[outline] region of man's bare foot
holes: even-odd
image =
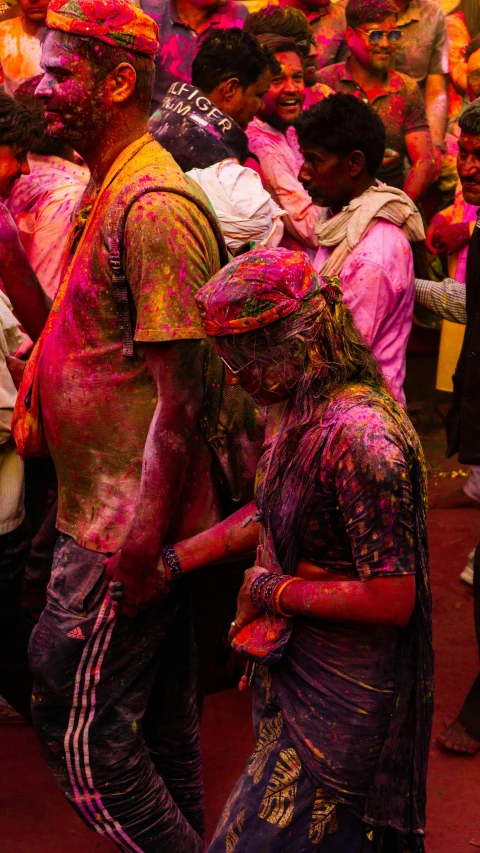
[[[446,749],[450,751],[472,755],[476,754],[480,749],[480,742],[476,740],[468,734],[457,718],[437,737],[438,742]]]
[[[431,499],[429,502],[429,509],[450,509],[473,508],[480,509],[480,502],[469,497],[462,488],[460,488],[446,495]]]

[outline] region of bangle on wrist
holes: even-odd
[[[179,559],[173,546],[167,545],[160,550],[161,558],[165,564],[167,581],[170,583],[176,581],[182,575],[182,571]]]
[[[287,577],[273,573],[264,572],[256,577],[251,583],[249,593],[250,599],[256,608],[274,615],[281,615],[285,617],[291,616],[280,609],[279,599],[280,595],[284,588],[292,582],[297,579],[293,577]]]

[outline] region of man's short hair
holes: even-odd
[[[392,0],[349,0],[346,9],[346,22],[348,27],[359,27],[366,23],[377,23],[392,15],[398,17],[398,9]]]
[[[458,123],[460,128],[463,133],[471,135],[480,135],[480,98],[477,98],[466,108],[459,118]]]
[[[464,48],[464,54],[466,61],[475,53],[480,49],[480,35],[478,35]]]
[[[272,71],[277,71],[277,63],[271,51],[261,45],[253,35],[235,27],[226,29],[214,29],[204,40],[193,61],[192,68],[192,84],[199,89],[207,94],[211,93],[215,88],[228,79],[237,78],[243,90],[257,81],[260,75],[269,67]]]
[[[49,33],[55,33],[56,38],[69,52],[77,54],[88,61],[99,80],[103,79],[120,64],[125,62],[131,65],[136,73],[136,84],[134,93],[138,100],[141,109],[145,114],[150,115],[155,75],[155,66],[153,61],[150,57],[113,45],[108,44],[96,38],[74,35],[57,30],[42,28],[37,36],[43,44]]]
[[[301,54],[295,41],[291,38],[269,33],[268,33],[257,36],[258,42],[267,47],[273,54],[282,53],[294,53],[301,58]]]
[[[373,178],[381,165],[384,156],[386,141],[386,132],[383,122],[372,106],[350,94],[337,93],[328,97],[301,114],[295,123],[300,144],[304,146],[312,145],[321,147],[330,153],[346,156],[357,149],[364,154],[368,174]]]
[[[0,93],[0,145],[9,146],[13,147],[19,150],[28,151],[43,137],[43,128],[37,126],[31,116],[27,108],[13,99],[8,95],[4,93]]]
[[[269,33],[293,39],[297,43],[305,42],[309,44],[315,44],[313,32],[306,15],[299,9],[288,6],[268,6],[258,11],[249,14],[244,23],[244,30],[258,36]]]

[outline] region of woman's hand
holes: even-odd
[[[237,610],[235,619],[231,625],[228,637],[230,643],[241,628],[253,621],[261,615],[262,611],[255,607],[251,601],[250,596],[250,588],[253,580],[261,574],[267,572],[267,570],[257,565],[246,571],[243,584],[240,590],[237,601]]]

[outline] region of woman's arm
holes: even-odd
[[[392,577],[378,577],[365,582],[354,581],[308,581],[297,579],[286,586],[280,594],[279,599],[280,608],[284,613],[292,616],[301,615],[333,622],[347,622],[400,627],[407,625],[413,611],[415,600],[415,575]]]
[[[257,521],[244,522],[250,517],[255,516],[257,509],[255,501],[251,501],[231,516],[213,527],[197,535],[175,545],[175,550],[183,573],[188,572],[219,561],[227,561],[255,551],[258,543],[260,525]]]

